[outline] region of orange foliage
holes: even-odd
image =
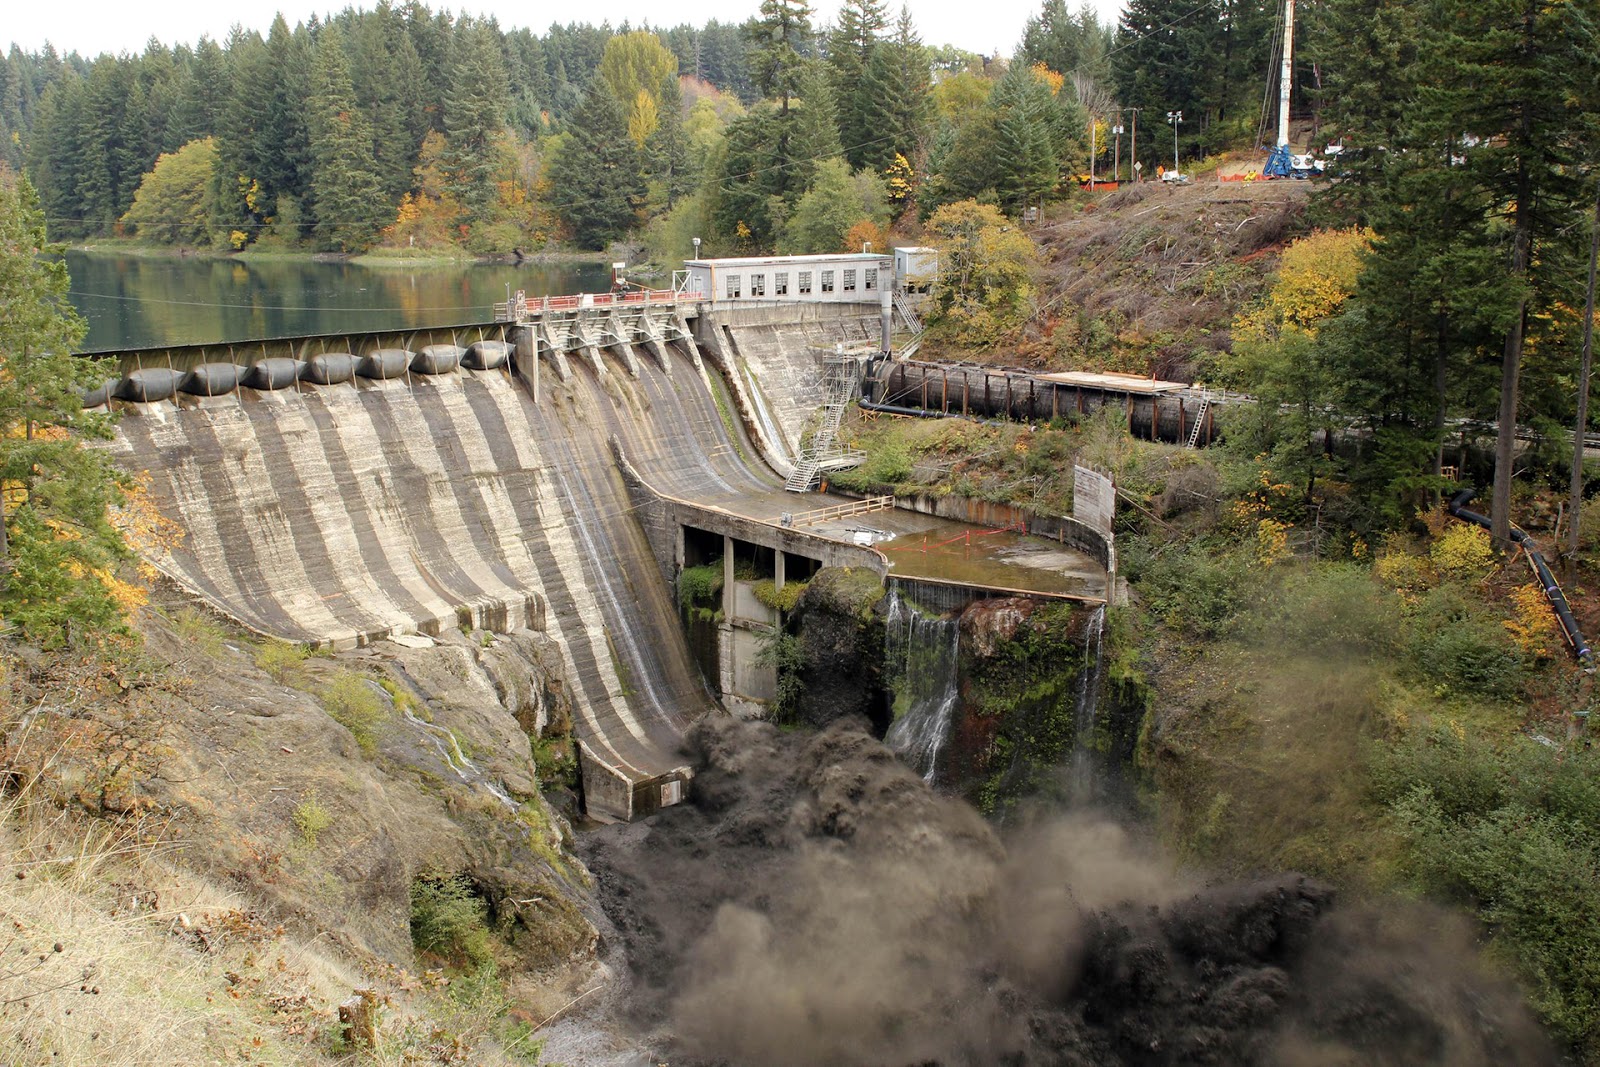
[[[863,219],[851,227],[845,236],[842,251],[859,252],[865,243],[870,243],[873,251],[886,252],[889,247],[888,231],[869,219]]]
[[[1035,77],[1049,85],[1053,94],[1059,94],[1064,85],[1064,75],[1050,69],[1042,62],[1037,62],[1030,68]]]

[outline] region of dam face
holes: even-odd
[[[687,336],[668,344],[595,346],[562,375],[545,368],[539,403],[525,382],[535,355],[524,351],[521,366],[460,366],[431,355],[431,373],[351,375],[321,386],[292,375],[286,384],[164,399],[109,401],[121,414],[113,449],[126,469],[144,473],[154,501],[186,534],[151,561],[192,594],[258,633],[341,649],[407,633],[438,633],[449,627],[544,630],[559,644],[572,691],[585,805],[593,812],[627,819],[680,799],[688,770],[678,748],[687,725],[719,704],[690,653],[670,582],[676,573],[636,515],[639,478],[659,493],[709,506],[715,520],[743,503],[763,517],[794,506],[773,466],[798,436],[817,375],[810,347],[867,335],[865,316],[777,323],[765,319],[734,328],[701,319],[708,360]],[[267,383],[266,364],[293,361],[264,359],[245,380]],[[725,379],[714,379],[705,362],[722,367]],[[624,454],[635,494],[618,466]]]

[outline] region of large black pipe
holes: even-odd
[[[1521,528],[1510,526],[1510,538],[1528,555],[1542,584],[1544,593],[1557,616],[1565,636],[1585,671],[1592,674],[1596,668],[1594,654],[1585,641],[1562,590],[1540,552],[1535,548],[1532,540]],[[1477,524],[1487,529],[1492,529],[1492,522],[1487,516],[1466,509],[1464,505],[1475,496],[1475,490],[1465,487],[1451,498],[1448,505],[1448,512],[1457,518]]]

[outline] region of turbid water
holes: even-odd
[[[70,300],[90,325],[81,349],[92,353],[128,348],[238,341],[302,335],[447,326],[488,320],[493,304],[519,288],[531,296],[606,290],[610,283],[609,269],[599,263],[503,264],[433,262],[373,265],[314,261],[310,257],[248,260],[222,257],[135,256],[70,250],[66,257],[71,280]]]

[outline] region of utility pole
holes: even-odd
[[[1125,128],[1119,123],[1111,128],[1115,136],[1114,159],[1114,169],[1113,182],[1120,182],[1120,138]]]
[[[1174,130],[1174,174],[1182,174],[1179,162],[1178,128],[1183,119],[1182,111],[1167,111],[1167,117]]]
[[[1092,112],[1089,117],[1090,133],[1089,180],[1089,187],[1092,192],[1095,186],[1095,163],[1097,151],[1096,140],[1096,132],[1097,122]]]
[[[1133,170],[1133,176],[1136,184],[1140,179],[1140,172],[1142,168],[1138,166],[1137,147],[1137,121],[1141,108],[1125,108],[1124,111],[1133,113],[1133,118],[1131,132],[1131,141],[1130,154],[1135,163]]]

